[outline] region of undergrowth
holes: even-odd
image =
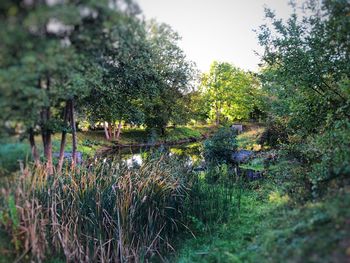
[[[263,181],[255,181],[245,182],[240,197],[240,209],[231,214],[228,221],[220,224],[208,224],[195,238],[191,238],[181,244],[179,252],[173,261],[180,262],[293,262],[347,262],[350,258],[350,211],[346,208],[350,207],[350,187],[343,187],[334,192],[330,192],[317,200],[307,199],[294,199],[302,193],[290,191],[290,187],[296,186],[296,179],[294,184],[287,186],[282,182],[287,178],[278,178],[279,168],[283,167],[287,170],[299,169],[297,164],[286,164],[281,161],[281,167],[275,168],[268,178]],[[232,200],[232,206],[237,205],[237,200]],[[233,188],[236,193],[238,188]]]

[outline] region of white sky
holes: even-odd
[[[288,0],[137,0],[144,14],[147,19],[155,18],[159,22],[164,22],[168,24],[183,37],[179,45],[185,52],[188,58],[196,63],[200,71],[208,71],[210,65],[213,60],[226,61],[244,69],[256,71],[258,70],[259,57],[255,55],[254,51],[261,51],[258,42],[256,34],[252,29],[258,29],[259,25],[264,24],[264,6],[269,7],[275,11],[278,17],[286,18],[292,9],[288,5]]]

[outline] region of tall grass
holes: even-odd
[[[228,219],[231,214],[234,207],[233,201],[234,199],[233,192],[233,188],[232,188],[221,183],[214,183],[216,184],[209,183],[200,178],[194,177],[189,194],[189,205],[187,206],[188,214],[190,220],[189,225],[191,223],[195,223],[195,228],[204,227],[204,229],[193,229],[196,230],[205,230],[209,224],[215,224],[223,223],[228,220]]]
[[[15,184],[1,190],[2,194],[0,198],[1,212],[0,222],[13,239],[18,251],[22,251],[22,256],[29,253],[35,262],[41,262],[51,255],[59,255],[68,262],[139,262],[157,256],[161,258],[161,252],[172,249],[171,239],[183,228],[184,216],[184,201],[187,197],[187,181],[186,173],[178,165],[162,157],[156,160],[149,160],[141,165],[138,169],[130,168],[119,162],[100,162],[85,168],[81,167],[74,171],[65,170],[61,175],[50,176],[42,169],[24,169]]]

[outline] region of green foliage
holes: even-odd
[[[260,44],[265,48],[263,59],[265,66],[262,71],[262,83],[267,95],[266,101],[274,124],[268,126],[263,137],[263,142],[273,145],[284,143],[283,148],[290,154],[309,167],[307,182],[312,183],[315,195],[321,185],[326,185],[335,178],[342,179],[349,170],[349,146],[347,142],[349,138],[349,108],[350,104],[349,89],[350,72],[349,67],[349,59],[350,51],[347,39],[348,35],[347,29],[350,25],[349,13],[350,7],[348,1],[331,1],[325,0],[318,6],[315,1],[308,1],[302,18],[294,12],[286,21],[278,19],[271,10],[266,10],[266,16],[271,23],[261,26],[259,36]]]
[[[277,118],[273,119],[275,120],[269,119],[267,121],[265,130],[264,131],[259,139],[259,144],[264,145],[275,147],[283,143],[287,143],[288,141],[288,135],[286,125],[281,119]]]
[[[188,92],[191,90],[191,81],[193,80],[195,72],[193,63],[186,60],[186,56],[179,46],[180,37],[170,26],[163,23],[159,24],[153,20],[146,25],[149,32],[148,39],[151,45],[154,56],[153,55],[154,62],[153,66],[157,75],[154,76],[157,81],[149,86],[153,89],[153,94],[149,94],[142,98],[143,104],[143,111],[145,115],[145,123],[147,127],[157,129],[157,132],[164,135],[164,130],[169,122],[176,124],[186,124],[190,117]]]
[[[217,167],[217,171],[208,171],[197,173],[193,173],[189,181],[190,185],[189,193],[187,203],[185,204],[187,216],[189,221],[188,225],[193,233],[202,233],[210,229],[209,227],[214,224],[219,224],[224,223],[231,217],[235,207],[231,204],[235,198],[233,190],[234,188],[234,184],[231,177],[228,176],[227,165],[222,165]],[[213,173],[218,173],[214,176],[220,176],[220,180],[213,181]]]
[[[202,97],[203,95],[201,107],[206,109],[207,113],[211,120],[215,120],[217,125],[223,121],[231,121],[248,119],[251,113],[256,109],[261,107],[260,99],[259,97],[261,92],[257,78],[252,73],[246,72],[227,63],[221,63],[214,61],[211,66],[209,73],[203,74],[201,81]]]
[[[335,196],[331,195],[325,199],[314,202],[309,201],[301,205],[291,206],[289,201],[280,201],[289,197],[278,192],[279,186],[270,181],[256,183],[252,182],[244,187],[241,197],[241,208],[239,217],[232,216],[228,222],[219,225],[215,224],[210,225],[202,235],[198,234],[196,239],[189,239],[181,244],[179,253],[174,261],[179,262],[286,262],[330,262],[335,260],[339,262],[346,262],[348,256],[346,241],[349,228],[348,224],[344,224],[349,216],[348,206],[350,201],[349,193],[345,190]]]
[[[308,179],[312,185],[313,189],[313,194],[316,196],[324,191],[332,181],[342,181],[348,177],[350,170],[350,149],[349,145],[350,137],[350,122],[346,119],[334,121],[332,119],[322,132],[315,136],[310,136],[305,142],[300,144],[297,146],[290,146],[289,152],[294,152],[292,153],[300,158],[303,162],[308,164],[309,168],[307,172]]]
[[[24,143],[20,143],[16,142],[18,143],[1,143],[0,148],[0,166],[2,169],[4,174],[13,172],[19,169],[19,160],[24,161],[30,159],[30,149],[28,144]]]
[[[266,16],[271,23],[261,26],[259,37],[260,43],[265,49],[263,60],[265,64],[262,74],[263,87],[268,92],[268,104],[273,114],[282,117],[286,123],[288,129],[293,133],[297,133],[303,136],[313,133],[317,133],[319,127],[326,124],[328,113],[335,113],[338,117],[349,110],[349,95],[343,85],[350,79],[348,58],[350,51],[349,46],[346,42],[348,33],[344,29],[350,25],[348,14],[350,7],[348,1],[323,1],[321,6],[316,5],[316,1],[308,1],[308,5],[305,5],[305,15],[301,18],[294,12],[287,21],[279,20],[271,10],[266,10]]]
[[[101,68],[103,68],[102,81],[102,85],[95,85],[92,90],[89,96],[84,100],[83,105],[89,119],[95,122],[100,121],[106,121],[112,123],[119,121],[127,121],[130,123],[138,124],[143,123],[144,115],[141,110],[141,98],[155,92],[155,86],[149,87],[153,83],[151,80],[155,74],[153,66],[150,62],[150,59],[153,55],[150,45],[146,38],[146,33],[144,24],[135,17],[116,12],[113,16],[107,15],[104,19],[103,24],[97,23],[94,25],[90,25],[89,30],[82,30],[81,33],[85,38],[77,38],[76,41],[82,51],[88,56],[96,57]],[[101,31],[101,26],[108,34],[101,34],[92,44],[90,40],[91,35]]]
[[[204,149],[204,156],[206,160],[210,163],[229,163],[231,159],[232,154],[237,148],[236,136],[236,132],[232,129],[228,127],[222,127],[209,139],[206,140],[203,145]]]
[[[252,160],[247,164],[243,164],[239,165],[240,168],[253,170],[256,171],[264,171],[266,167],[265,168],[264,159],[262,158],[255,158]]]
[[[237,144],[239,149],[254,150],[260,150],[261,148],[261,138],[264,133],[266,129],[265,127],[261,126],[255,126],[253,123],[253,126],[249,126],[248,124],[244,123],[244,126],[247,131],[237,135]]]
[[[196,138],[196,139],[201,137],[201,133],[197,130],[193,128],[187,127],[183,126],[185,127],[182,127],[168,128],[166,132],[165,139],[168,141],[176,141],[184,139]]]
[[[10,218],[13,230],[18,229],[19,225],[19,219],[17,210],[15,200],[13,195],[10,195],[8,198],[8,206]]]
[[[15,256],[13,252],[11,252],[15,249],[11,246],[10,238],[6,232],[1,227],[0,229],[0,249],[1,247],[0,254],[0,263],[4,263],[13,262],[15,261]],[[1,220],[0,222],[1,224]]]

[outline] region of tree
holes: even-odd
[[[255,108],[260,107],[259,95],[260,91],[259,87],[259,83],[256,77],[252,74],[235,67],[228,63],[221,63],[214,61],[211,66],[209,73],[205,73],[202,75],[201,88],[208,113],[209,118],[215,120],[215,124],[219,125],[222,120],[230,121],[248,119],[250,114]]]
[[[182,123],[187,119],[186,114],[186,104],[182,102],[186,98],[186,94],[191,90],[191,82],[195,75],[194,65],[186,59],[185,55],[178,45],[180,38],[178,34],[171,29],[171,27],[165,24],[158,24],[153,20],[148,23],[148,37],[152,50],[152,62],[155,69],[155,82],[149,82],[151,88],[155,91],[144,98],[143,109],[145,116],[145,124],[150,128],[154,128],[159,131],[164,135],[166,126],[171,122],[178,124]]]
[[[136,18],[122,14],[106,18],[103,31],[105,31],[102,38],[98,40],[91,46],[87,43],[76,41],[87,54],[95,54],[98,58],[98,62],[103,69],[103,81],[102,85],[96,86],[85,100],[86,110],[90,119],[95,122],[101,122],[105,123],[105,133],[107,139],[118,139],[120,132],[122,122],[138,124],[143,123],[143,113],[141,107],[143,97],[152,92],[153,94],[155,85],[150,85],[154,82],[155,74],[155,70],[151,62],[152,51],[146,37],[146,33],[144,24]],[[115,123],[118,122],[117,134],[115,134]],[[89,31],[81,33],[89,35]]]
[[[264,88],[270,95],[272,113],[285,119],[291,132],[306,136],[319,131],[319,127],[325,124],[330,113],[337,113],[338,119],[347,114],[349,105],[349,94],[348,89],[344,89],[343,83],[349,80],[350,74],[350,50],[348,29],[350,25],[349,15],[350,5],[347,1],[331,1],[325,0],[319,8],[316,1],[308,1],[305,6],[305,13],[301,18],[294,12],[286,22],[277,18],[271,10],[266,9],[266,16],[271,22],[260,27],[259,38],[260,43],[265,49],[262,59],[264,63],[264,69],[261,76]]]
[[[38,162],[38,157],[33,138],[36,127],[39,124],[42,137],[47,167],[51,174],[53,170],[51,133],[52,134],[54,127],[54,122],[51,110],[59,100],[60,94],[65,93],[66,87],[60,86],[60,79],[67,78],[65,68],[69,65],[65,60],[66,56],[70,57],[74,56],[74,50],[61,44],[62,36],[70,29],[62,23],[60,31],[55,31],[51,26],[56,21],[56,17],[61,14],[60,21],[75,23],[80,22],[75,18],[73,20],[72,12],[68,12],[65,6],[61,5],[47,6],[38,2],[27,2],[23,3],[17,2],[6,7],[13,11],[1,21],[6,25],[7,30],[3,32],[4,40],[2,50],[4,51],[1,56],[2,57],[1,70],[3,78],[3,89],[6,89],[8,97],[4,97],[4,101],[8,104],[10,111],[9,117],[17,121],[22,121],[27,127],[35,161]],[[26,109],[27,103],[19,100],[18,94],[21,94],[22,99],[32,101],[32,108]],[[16,79],[9,76],[15,71],[22,76]],[[24,115],[20,116],[19,113],[26,111]],[[35,97],[38,92],[41,96]],[[21,42],[18,42],[19,38],[21,38]]]
[[[87,95],[92,87],[100,84],[101,68],[96,62],[96,58],[80,51],[77,39],[82,39],[85,35],[81,34],[81,28],[97,29],[96,25],[104,24],[104,17],[118,16],[114,6],[110,6],[107,1],[58,2],[32,1],[5,1],[0,7],[1,25],[5,30],[0,32],[2,39],[0,57],[0,72],[2,97],[1,103],[7,111],[2,118],[4,122],[11,120],[22,123],[26,128],[29,134],[29,140],[32,145],[34,160],[38,161],[34,137],[36,131],[41,132],[47,169],[50,174],[53,170],[51,134],[62,129],[62,137],[60,154],[59,169],[62,165],[62,161],[68,120],[73,137],[72,165],[75,163],[77,143],[74,111],[79,103],[78,99]],[[132,14],[136,9],[131,1],[127,1],[125,13]],[[103,32],[94,37],[101,38]],[[92,39],[88,39],[89,45],[93,43]],[[90,36],[94,33],[90,31]]]
[[[300,16],[294,13],[285,21],[276,17],[272,10],[266,10],[266,16],[269,20],[269,23],[260,27],[259,37],[260,43],[265,49],[262,58],[264,67],[261,73],[263,88],[268,95],[269,113],[272,119],[278,120],[272,127],[278,127],[277,132],[271,131],[278,136],[278,140],[283,139],[284,143],[289,142],[287,150],[301,161],[308,164],[308,176],[313,189],[317,189],[320,182],[326,182],[341,176],[348,176],[350,168],[349,159],[350,154],[348,142],[350,137],[350,84],[350,52],[349,35],[350,21],[349,17],[350,7],[349,1],[343,0],[336,1],[326,0],[317,6],[317,1],[308,1],[304,4],[306,12]]]

